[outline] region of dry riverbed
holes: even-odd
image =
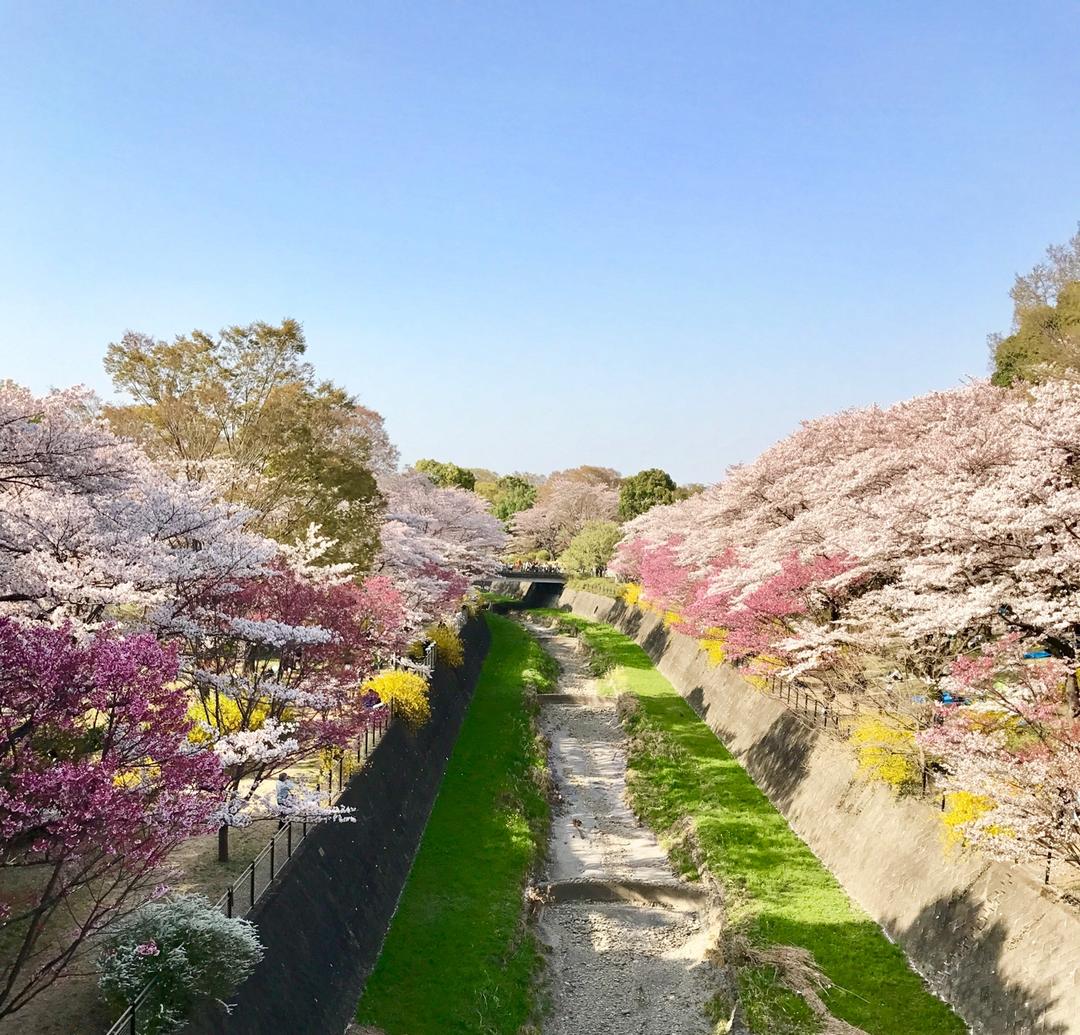
[[[578,641],[530,621],[525,624],[562,666],[558,696],[541,700],[540,730],[551,743],[550,764],[559,797],[554,809],[545,877],[551,887],[538,919],[538,935],[548,947],[548,978],[551,1007],[543,1027],[544,1035],[708,1035],[713,1029],[704,1012],[705,1004],[721,985],[720,973],[704,959],[715,938],[707,899],[701,889],[677,878],[653,832],[639,824],[626,801],[626,741],[616,716],[614,698],[598,696],[597,681],[589,677]]]

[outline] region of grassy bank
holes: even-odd
[[[545,753],[534,732],[527,704],[529,676],[542,663],[542,650],[522,628],[507,619],[488,614],[491,647],[418,854],[381,955],[358,1008],[357,1019],[396,1035],[515,1035],[533,1012],[531,988],[539,957],[533,937],[523,921],[523,887],[527,875],[545,844],[549,810],[539,774],[546,764]]]
[[[799,946],[809,950],[834,987],[821,994],[830,1012],[874,1035],[959,1035],[967,1029],[957,1016],[928,990],[901,952],[847,895],[713,734],[652,664],[645,652],[633,641],[612,627],[552,611],[547,613],[583,638],[597,657],[607,683],[634,695],[639,704],[626,722],[631,737],[629,787],[635,810],[652,828],[668,836],[675,864],[692,878],[701,863],[725,887],[730,929],[744,934],[752,947]],[[802,1035],[822,1028],[799,998],[781,990],[776,970],[768,965],[745,965],[740,971],[740,989],[752,1030],[763,1035]],[[689,819],[695,830],[692,844],[671,834],[685,830]]]

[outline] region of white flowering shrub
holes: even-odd
[[[110,927],[100,960],[100,987],[107,1000],[119,1007],[126,1006],[153,980],[152,993],[139,1012],[140,1035],[163,1035],[179,1028],[194,1003],[204,997],[223,999],[251,972],[264,954],[255,926],[247,920],[226,917],[200,896],[183,896],[149,903]]]

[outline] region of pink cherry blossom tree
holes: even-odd
[[[568,472],[558,472],[550,477],[541,489],[533,506],[514,515],[511,527],[513,536],[512,549],[519,554],[545,551],[553,557],[564,551],[574,537],[591,521],[615,521],[618,515],[619,499],[617,476],[610,472],[614,479],[588,478],[580,473],[583,468]]]
[[[1080,623],[1080,389],[1073,382],[1050,382],[1015,391],[978,382],[882,408],[856,410],[810,422],[717,485],[682,503],[653,509],[628,524],[612,568],[642,584],[645,599],[677,613],[687,633],[722,628],[730,659],[752,665],[764,657],[791,675],[872,698],[875,707],[911,709],[912,694],[940,691],[954,678],[953,664],[1014,634],[1056,658],[1058,686],[1042,695],[1058,709],[1037,728],[1030,714],[1010,714],[1006,728],[987,732],[960,710],[927,736],[959,731],[970,761],[961,767],[959,747],[948,758],[953,780],[994,802],[994,815],[1010,801],[1009,829],[1029,831],[1012,842],[1029,853],[1055,836],[1054,852],[1069,857],[1059,829],[1074,780],[1071,725],[1080,713],[1075,671]],[[1024,754],[1009,751],[1017,723],[1042,733]],[[1023,827],[1009,779],[1024,785],[1023,808],[1043,817]],[[983,832],[1007,826],[988,817]],[[1035,786],[1057,788],[1038,801]]]
[[[1059,858],[1080,867],[1080,721],[1073,716],[1063,693],[1068,667],[1060,660],[1030,658],[1032,642],[1011,633],[987,645],[981,652],[957,659],[945,681],[951,691],[969,702],[968,706],[939,708],[931,725],[916,736],[921,747],[943,770],[942,788],[948,791],[969,794],[976,806],[959,828],[967,843],[1003,860],[1024,862],[1036,857]]]
[[[291,564],[281,557],[264,574],[224,585],[214,585],[171,627],[160,630],[183,643],[182,677],[191,690],[202,738],[218,754],[225,771],[225,795],[219,832],[219,858],[228,859],[228,829],[268,814],[337,819],[341,811],[324,807],[313,794],[293,793],[286,810],[260,793],[267,779],[281,768],[313,757],[321,751],[349,748],[371,721],[371,704],[360,688],[366,678],[403,646],[404,612],[401,596],[387,578],[373,575],[361,582],[336,569],[311,564],[309,555],[293,554]]]
[[[490,511],[490,504],[476,494],[457,487],[439,488],[425,475],[412,471],[382,476],[378,484],[387,501],[378,570],[391,579],[403,594],[410,630],[454,612],[474,580],[492,575],[496,571],[508,538],[501,523]]]

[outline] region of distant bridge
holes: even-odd
[[[517,570],[507,569],[492,577],[491,583],[492,589],[519,598],[516,607],[551,607],[557,605],[566,581],[565,577],[556,571]]]
[[[538,570],[524,570],[502,569],[493,577],[497,579],[511,579],[536,583],[547,583],[564,585],[566,581],[565,575],[558,571]]]

